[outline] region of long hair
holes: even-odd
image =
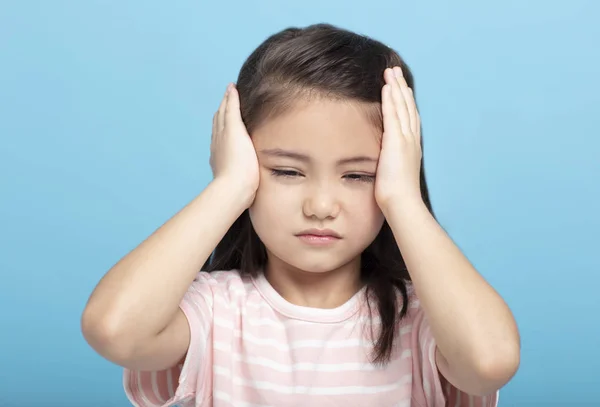
[[[403,70],[408,86],[414,90],[413,76],[406,64],[396,52],[382,43],[368,37],[327,24],[317,24],[302,28],[288,28],[267,38],[245,61],[240,71],[237,83],[240,99],[242,118],[250,135],[260,124],[292,107],[299,98],[319,97],[357,101],[376,106],[373,123],[383,131],[381,105],[381,90],[384,84],[383,73],[387,67],[400,66]],[[369,309],[371,309],[371,300],[375,301],[381,322],[381,328],[374,342],[373,362],[379,364],[388,362],[391,356],[399,322],[406,314],[408,307],[407,285],[410,279],[405,263],[388,223],[384,222],[379,234],[361,256],[361,278],[367,287],[366,296]],[[233,224],[217,246],[213,254],[202,268],[207,271],[238,269],[243,275],[255,276],[266,265],[267,257],[265,247],[254,230],[247,209]],[[420,173],[420,188],[423,201],[433,216],[425,175],[423,158]],[[397,304],[397,292],[401,293],[402,307]]]

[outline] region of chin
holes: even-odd
[[[306,264],[301,264],[290,262],[289,265],[300,270],[306,273],[317,274],[322,274],[327,273],[340,267],[342,265],[330,265],[319,262],[320,263],[311,263],[303,262]]]
[[[275,254],[276,261],[288,265],[288,266],[306,273],[317,274],[324,274],[341,268],[353,262],[357,258],[358,254],[350,257],[341,261],[339,257],[332,253],[326,255],[303,253],[299,257],[298,254],[287,256],[283,254],[279,256]]]

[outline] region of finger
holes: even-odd
[[[400,134],[402,130],[401,129],[400,121],[397,113],[395,107],[392,96],[392,87],[390,83],[384,85],[382,89],[382,113],[383,117],[384,133],[391,132],[397,132]]]
[[[413,95],[412,89],[408,87],[408,85],[403,75],[403,73],[400,67],[395,67],[394,70],[398,82],[402,91],[410,121],[410,128],[414,135],[418,134],[417,133],[417,113],[416,104]]]
[[[412,90],[408,87],[405,87],[406,91],[405,92],[405,99],[407,102],[407,106],[409,114],[410,120],[410,124],[413,135],[416,135],[418,131],[417,122],[417,117],[418,113],[416,108],[416,104],[415,104]]]
[[[396,113],[399,119],[402,132],[405,136],[409,135],[411,130],[410,127],[410,119],[401,89],[397,79],[396,79],[394,69],[389,69],[387,73],[388,76],[387,81],[391,88],[391,93],[393,102],[395,107]]]
[[[414,135],[416,131],[415,125],[416,123],[416,118],[415,113],[413,100],[411,95],[410,90],[403,75],[402,69],[399,67],[394,67],[395,78],[399,86],[400,91],[402,95],[404,109],[408,118],[408,126],[412,134]]]
[[[225,109],[225,120],[226,124],[238,124],[242,122],[240,108],[239,94],[236,88],[232,85],[228,96],[228,100]]]
[[[218,111],[214,113],[212,120],[212,128],[211,139],[211,143],[213,143],[218,129],[217,124]]]
[[[416,129],[417,127],[417,132],[415,133],[417,136],[419,140],[419,146],[421,143],[421,113],[420,115],[419,110],[417,107],[417,102],[415,102],[415,111],[417,115],[417,122],[415,125]],[[413,91],[411,88],[410,93],[412,96],[413,94],[413,101],[415,100]]]
[[[219,132],[223,130],[225,123],[225,111],[227,103],[227,101],[229,93],[230,85],[228,85],[228,87],[222,100],[217,113],[217,131]]]

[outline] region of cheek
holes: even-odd
[[[292,198],[289,189],[286,190],[269,178],[261,175],[261,178],[258,189],[257,188],[255,199],[250,209],[255,212],[279,212],[290,205]]]
[[[381,228],[385,219],[383,214],[376,202],[373,194],[355,194],[353,200],[348,201],[346,205],[346,212],[352,225],[370,235],[376,235]]]
[[[259,237],[268,240],[268,236],[276,234],[278,230],[281,230],[282,220],[292,217],[293,208],[297,206],[295,203],[293,194],[288,190],[283,192],[281,186],[267,180],[261,181],[253,203],[249,209],[250,218]]]

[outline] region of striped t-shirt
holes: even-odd
[[[283,406],[397,406],[438,407],[447,406],[492,407],[497,405],[498,393],[487,396],[471,396],[460,391],[442,378],[436,367],[435,356],[436,345],[426,318],[412,289],[409,310],[401,325],[391,361],[381,367],[371,363],[373,344],[371,332],[376,332],[380,321],[373,306],[373,319],[365,305],[364,288],[343,305],[334,309],[314,309],[291,304],[278,294],[262,274],[257,278],[241,277],[236,270],[209,273],[200,272],[180,304],[191,329],[191,342],[183,364],[163,371],[147,372],[124,370],[124,385],[127,396],[134,406],[220,406],[248,407]]]

